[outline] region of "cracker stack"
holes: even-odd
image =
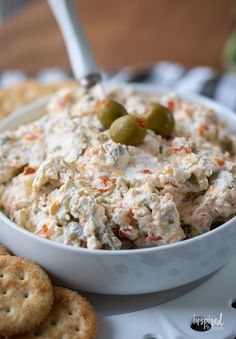
[[[93,339],[96,337],[97,327],[96,315],[92,307],[87,300],[76,292],[62,287],[53,287],[47,274],[36,264],[22,257],[11,256],[7,250],[2,246],[0,246],[0,337],[20,339],[32,339],[36,337],[47,339],[56,339],[60,338],[77,339]]]
[[[47,96],[54,93],[58,90],[64,87],[75,88],[79,86],[78,83],[73,80],[68,80],[49,85],[48,84],[44,84],[34,80],[27,80],[17,85],[7,88],[0,90],[0,120],[2,119],[14,111],[33,101],[42,97]]]

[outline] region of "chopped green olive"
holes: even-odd
[[[192,185],[196,186],[199,185],[198,179],[197,178],[195,174],[193,172],[189,178],[186,182],[191,184]]]
[[[114,100],[109,99],[105,99],[101,101],[96,105],[96,112],[98,120],[99,120],[104,127],[109,128],[114,121],[119,118],[127,114],[126,110],[121,104]]]
[[[146,116],[146,120],[147,128],[152,130],[156,133],[159,134],[164,137],[169,137],[173,134],[175,126],[175,121],[172,113],[165,107],[158,103],[150,103],[148,106],[148,112]]]
[[[144,121],[140,119],[130,115],[126,115],[126,116],[121,117],[114,121],[111,126],[110,129],[110,136],[111,138],[114,142],[123,144],[128,145],[137,145],[141,143],[145,137],[147,132],[146,126]]]

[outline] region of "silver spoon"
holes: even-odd
[[[101,97],[105,97],[105,93],[102,84],[102,80],[101,73],[96,63],[83,31],[78,15],[77,16],[74,0],[48,0],[49,5],[56,19],[59,26],[65,42],[70,61],[70,62],[75,79],[79,81],[82,86],[89,88],[97,84],[100,84],[100,89]]]

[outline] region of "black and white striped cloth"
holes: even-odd
[[[198,93],[207,96],[232,109],[236,110],[236,74],[227,73],[221,74],[208,67],[196,67],[188,69],[179,64],[167,62],[160,62],[147,69],[135,70],[131,68],[126,68],[113,75],[104,74],[104,79],[120,82],[125,82],[129,83],[134,82],[138,82],[155,84],[173,90],[178,90],[186,93]],[[34,74],[34,78],[46,83],[51,83],[64,80],[73,75],[57,68],[53,68],[51,69],[45,69],[38,73]],[[0,75],[0,87],[6,87],[17,83],[29,77],[29,75],[19,71],[6,71]]]

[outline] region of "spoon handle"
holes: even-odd
[[[48,0],[49,5],[57,21],[63,36],[65,42],[71,65],[72,69],[75,79],[79,80],[81,84],[90,87],[94,85],[101,80],[101,75],[86,39],[79,18],[76,13],[76,9],[75,7],[74,0]]]

